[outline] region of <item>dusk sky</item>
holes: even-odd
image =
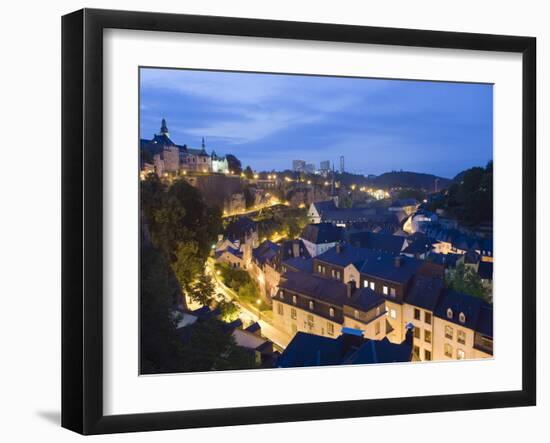
[[[338,168],[340,154],[345,156],[346,170],[353,173],[378,174],[394,170],[401,170],[429,173],[450,178],[466,168],[485,165],[493,157],[493,90],[491,85],[433,82],[241,73],[156,69],[141,69],[141,111],[140,136],[149,139],[159,132],[161,119],[166,118],[172,140],[177,144],[200,148],[201,138],[205,136],[208,153],[214,150],[220,155],[232,153],[256,171],[292,169],[292,159],[302,159],[319,167],[319,161],[330,160]]]

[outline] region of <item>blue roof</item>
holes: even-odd
[[[330,223],[320,223],[316,224],[308,224],[303,230],[300,236],[303,239],[315,244],[332,243],[341,241],[342,237],[342,228],[337,227]]]
[[[385,302],[385,298],[369,288],[360,288],[355,290],[352,296],[346,299],[344,303],[346,305],[360,309],[366,312],[384,303]]]
[[[313,271],[313,261],[311,258],[307,259],[302,257],[296,257],[292,258],[289,258],[282,263],[290,270],[300,271],[311,274]]]
[[[366,339],[354,334],[344,334],[335,339],[302,332],[298,332],[281,355],[277,365],[281,367],[295,367],[318,366],[352,364],[361,364],[403,362],[410,361],[412,354],[412,343],[407,341],[400,344],[390,343],[386,338],[380,341]]]
[[[260,244],[257,248],[253,249],[252,253],[253,257],[258,263],[263,264],[271,261],[277,257],[280,249],[278,245],[268,240],[266,240]]]
[[[404,245],[405,241],[404,237],[392,235],[387,233],[376,233],[366,231],[368,232],[360,232],[349,234],[349,240],[350,244],[359,247],[385,252],[397,254],[401,251]]]
[[[490,329],[492,330],[492,314],[493,310],[492,306],[480,298],[450,290],[443,292],[434,311],[434,315],[453,323],[464,326],[475,331],[482,332],[478,329],[488,330],[487,322],[491,317],[491,325]],[[465,317],[465,323],[460,322],[459,317],[460,313],[464,313]],[[452,316],[449,318],[446,313],[449,308],[452,312]],[[480,316],[483,310],[483,317]]]
[[[405,342],[398,344],[391,343],[387,338],[378,341],[374,340],[370,340],[364,344],[345,361],[344,364],[366,364],[383,363],[406,362],[411,361],[412,345]]]
[[[404,256],[396,257],[392,255],[379,253],[376,255],[372,255],[365,259],[360,269],[360,273],[398,283],[406,283],[416,272],[423,264],[424,261]],[[396,261],[399,261],[399,266],[396,265]]]
[[[291,272],[284,273],[279,284],[279,288],[291,291],[331,303],[342,306],[347,297],[347,285],[337,280],[325,278],[302,272]]]
[[[338,365],[341,363],[344,350],[342,341],[303,332],[298,332],[294,337],[282,354],[277,363],[279,367],[302,367],[332,365]]]
[[[374,252],[365,248],[361,248],[349,245],[339,245],[341,246],[336,246],[317,256],[315,259],[328,263],[344,267],[352,263],[361,264],[367,256]]]
[[[438,302],[444,288],[444,282],[442,278],[419,275],[416,275],[414,280],[405,298],[405,300],[408,304],[432,311],[434,310]]]

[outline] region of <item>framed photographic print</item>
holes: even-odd
[[[535,38],[231,18],[85,9],[62,17],[63,186],[62,426],[84,434],[92,434],[535,405],[536,400],[535,75]]]

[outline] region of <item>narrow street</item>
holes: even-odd
[[[220,281],[214,269],[212,260],[208,260],[206,266],[207,274],[211,276],[216,289],[216,293],[222,294],[228,300],[234,301],[240,308],[239,318],[245,323],[259,322],[260,323],[262,336],[273,342],[277,346],[282,349],[286,348],[291,339],[289,335],[274,327],[272,323],[269,319],[272,315],[272,311],[261,311],[251,304],[241,301],[235,292]]]

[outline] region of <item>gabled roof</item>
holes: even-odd
[[[253,249],[252,253],[254,260],[260,264],[268,263],[275,259],[278,255],[280,248],[278,245],[268,240],[263,241],[257,248]]]
[[[390,281],[400,283],[406,283],[416,272],[423,265],[423,261],[404,256],[396,257],[390,254],[378,253],[375,255],[372,254],[365,259],[360,269],[360,273]]]
[[[232,241],[242,239],[249,234],[257,229],[257,225],[254,221],[247,217],[240,217],[235,221],[234,221],[228,225],[225,231],[226,237]]]
[[[421,308],[431,311],[435,309],[444,288],[444,282],[442,278],[430,277],[422,275],[416,275],[410,288],[405,298],[406,303]]]
[[[308,224],[303,230],[300,236],[301,239],[306,240],[314,244],[333,243],[341,241],[342,237],[342,228],[337,227],[330,223],[319,223],[317,224]]]
[[[357,247],[345,244],[347,245],[339,245],[332,248],[317,256],[316,259],[323,262],[344,267],[352,263],[360,266],[366,258],[374,252],[365,248]]]
[[[404,237],[389,234],[380,232],[381,233],[367,232],[360,232],[349,234],[349,242],[354,246],[385,252],[397,254],[401,252],[405,243]]]
[[[335,339],[302,332],[298,332],[294,337],[282,354],[276,366],[283,367],[296,367],[319,366],[351,364],[362,364],[403,362],[410,361],[412,356],[412,343],[406,341],[400,344],[390,343],[386,338],[380,341],[366,339],[348,334],[343,334]]]
[[[313,261],[311,258],[307,259],[302,257],[295,257],[287,259],[282,263],[288,270],[295,271],[299,271],[312,274],[313,270]]]
[[[408,245],[402,252],[406,254],[423,254],[431,251],[433,246],[433,242],[424,236],[416,236]]]
[[[286,348],[279,359],[277,365],[280,367],[305,367],[314,366],[337,365],[341,363],[344,351],[343,342],[338,340],[302,332],[298,332]]]
[[[299,271],[294,273],[293,271],[284,273],[279,284],[279,288],[302,294],[309,297],[337,305],[342,306],[347,298],[347,288],[345,284],[337,280],[329,279]]]
[[[435,316],[448,321],[476,331],[483,329],[488,332],[487,322],[490,316],[492,319],[492,306],[481,299],[480,298],[450,290],[446,290],[442,294],[434,311]],[[465,314],[465,321],[461,323],[459,319],[460,313]],[[453,314],[449,318],[447,312],[449,308]],[[483,310],[483,317],[480,316]],[[492,337],[492,330],[490,335]]]
[[[280,246],[281,247],[280,252],[281,261],[283,261],[290,258],[294,258],[294,249],[296,248],[298,249],[299,257],[308,258],[312,258],[309,252],[305,246],[302,240],[298,239],[293,239],[291,240],[286,240],[281,243]]]
[[[344,305],[352,307],[366,312],[384,303],[386,299],[369,288],[360,288],[355,290],[352,296],[344,301]]]
[[[333,200],[327,200],[329,201],[314,202],[313,205],[318,213],[320,214],[318,215],[322,215],[323,212],[331,210],[336,210],[338,209],[335,204]]]

